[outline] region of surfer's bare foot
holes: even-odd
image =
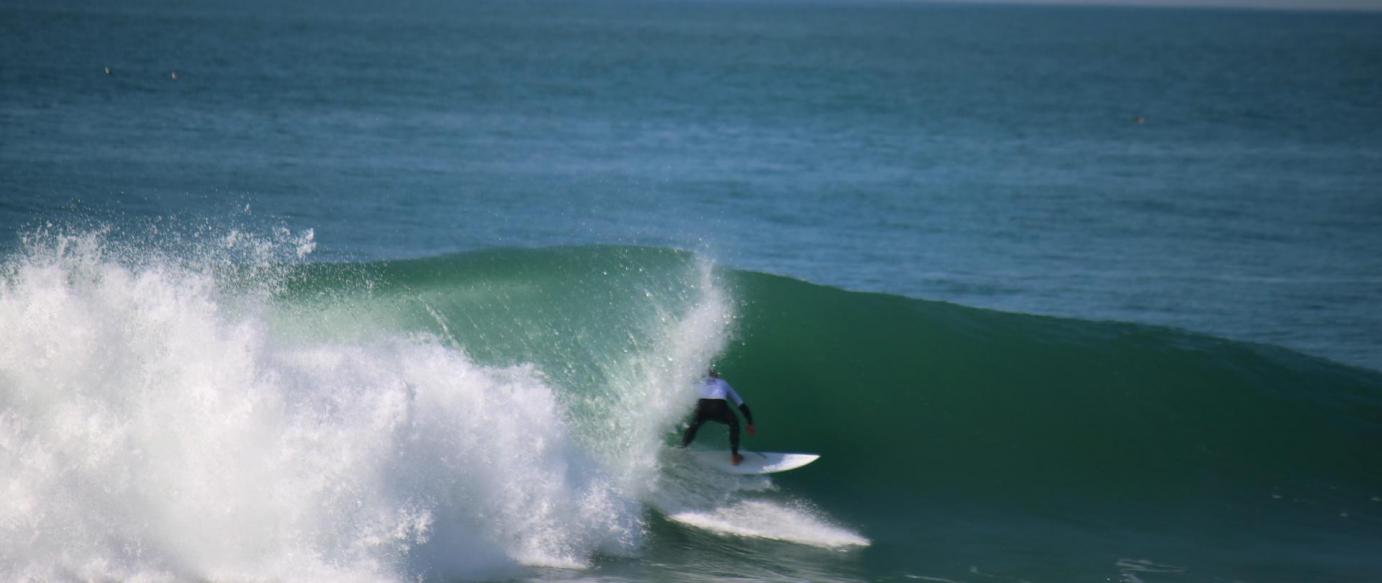
[[[732,453],[732,464],[738,466],[744,459],[742,455],[737,453]]]

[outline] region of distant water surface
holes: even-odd
[[[597,2],[406,2],[387,6],[358,3],[8,3],[2,12],[0,119],[6,129],[0,160],[5,230],[92,209],[115,209],[120,216],[223,215],[248,206],[257,216],[317,229],[321,259],[409,257],[488,247],[617,242],[699,248],[733,264],[843,286],[1026,312],[1156,323],[1296,348],[1345,362],[1382,369],[1382,253],[1382,31],[1382,18],[1375,14],[957,6],[889,3]]]

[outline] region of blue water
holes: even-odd
[[[32,261],[51,233],[102,234],[121,257],[182,247],[170,240],[218,240],[249,233],[289,261],[360,264],[509,248],[629,245],[690,250],[726,269],[772,273],[838,288],[935,300],[1007,312],[1145,324],[1296,351],[1362,369],[1382,370],[1382,34],[1382,15],[1372,13],[960,5],[895,2],[676,1],[360,2],[88,2],[12,0],[0,7],[0,252],[11,261]],[[1110,572],[1126,580],[1235,578],[1232,568],[1198,576],[1133,559]],[[1280,580],[1356,580],[1362,569],[1283,571]],[[903,570],[867,565],[820,578],[897,578]],[[1034,572],[1059,580],[1089,579],[1091,573],[1052,562]],[[1247,564],[1244,578],[1277,579],[1270,568]],[[690,547],[735,544],[692,532]],[[771,564],[755,578],[776,578]]]
[[[855,289],[891,292],[1016,311],[1156,323],[1280,345],[1371,368],[1382,368],[1377,301],[1382,295],[1382,152],[1382,22],[1377,15],[1134,9],[979,7],[878,3],[447,3],[271,5],[146,3],[117,6],[17,2],[3,11],[3,223],[12,234],[28,223],[108,211],[124,216],[224,216],[248,209],[261,220],[317,229],[320,259],[413,257],[475,248],[618,242],[696,248],[729,263]]]

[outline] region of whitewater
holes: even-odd
[[[447,335],[385,328],[366,334],[338,332],[306,311],[277,305],[294,267],[313,248],[311,232],[257,237],[234,231],[209,237],[172,255],[148,246],[116,244],[102,232],[44,232],[27,236],[22,250],[6,259],[0,285],[0,475],[5,476],[0,514],[0,572],[8,580],[306,580],[361,581],[512,576],[524,567],[586,569],[597,556],[635,556],[645,541],[649,500],[695,505],[668,495],[678,482],[659,476],[666,435],[695,400],[690,385],[724,346],[735,315],[706,262],[689,263],[684,306],[650,306],[653,322],[636,324],[640,349],[599,362],[579,399],[533,362],[482,364]],[[784,507],[786,521],[814,520]]]

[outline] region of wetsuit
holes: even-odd
[[[731,386],[723,379],[712,377],[706,379],[699,388],[700,396],[694,418],[683,436],[683,446],[687,446],[693,441],[700,426],[707,421],[714,421],[728,425],[732,452],[738,454],[740,440],[738,420],[729,407],[727,399],[734,402],[749,425],[753,425],[753,419],[749,407]]]

